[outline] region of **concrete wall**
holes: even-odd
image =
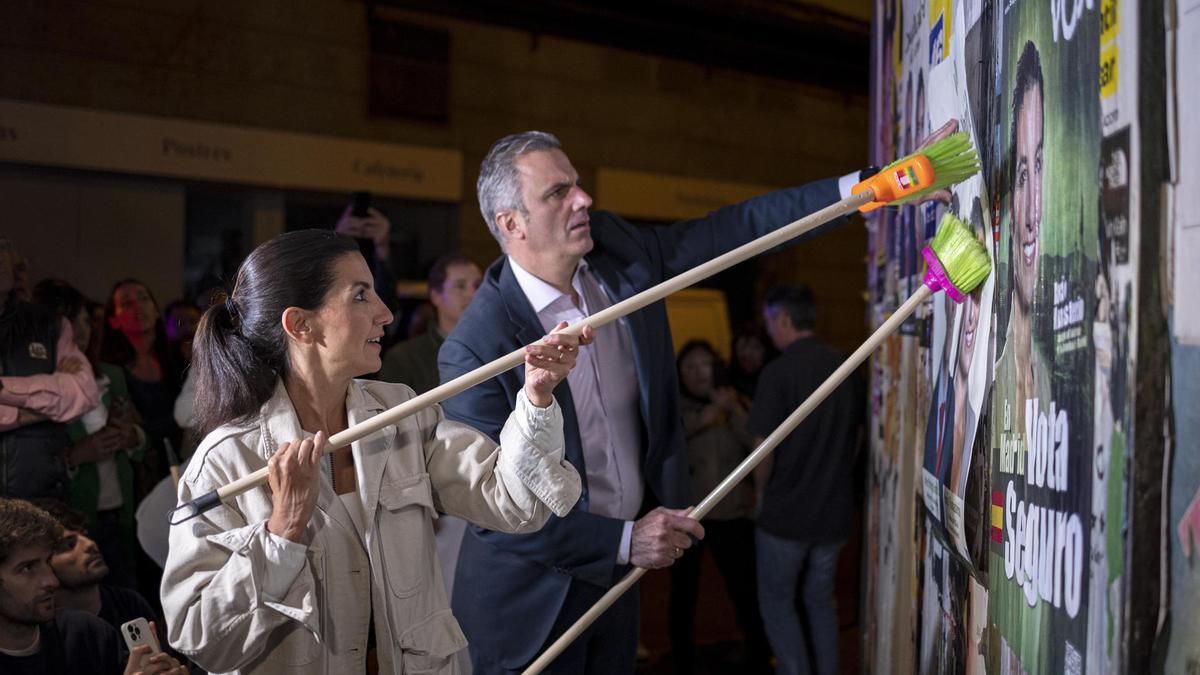
[[[39,1],[7,2],[0,28],[0,97],[313,133],[454,148],[464,152],[463,194],[472,195],[477,165],[492,142],[503,134],[536,127],[558,134],[587,186],[599,165],[729,181],[785,185],[858,169],[866,163],[867,113],[865,96],[848,96],[784,81],[704,68],[693,64],[518,31],[390,10],[387,17],[451,31],[449,122],[444,124],[372,118],[367,111],[369,41],[365,5],[348,0],[266,1],[201,0]],[[767,264],[783,278],[808,281],[831,307],[830,337],[847,347],[861,337],[864,231],[851,225]],[[468,254],[484,263],[498,253],[471,199],[460,208],[461,244]]]
[[[3,206],[2,230],[26,259],[32,284],[45,277],[63,278],[95,300],[105,301],[113,283],[125,277],[137,277],[147,284],[162,306],[180,296],[182,290],[184,189],[169,182],[132,177],[65,174],[0,167],[0,202]]]

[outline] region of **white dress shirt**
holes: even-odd
[[[567,378],[579,427],[589,496],[588,512],[626,520],[617,556],[618,564],[628,564],[632,526],[643,501],[644,487],[641,469],[642,452],[640,400],[631,339],[626,320],[621,319],[596,329],[593,344],[580,347],[576,365]],[[563,293],[523,268],[510,257],[509,261],[519,285],[535,311],[544,330],[548,333],[562,320],[572,324],[613,304],[585,262],[581,261],[571,281],[574,295]]]

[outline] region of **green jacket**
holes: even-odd
[[[114,456],[122,497],[120,512],[121,538],[129,559],[133,560],[136,532],[134,519],[135,505],[133,490],[133,461],[141,462],[147,446],[144,434],[141,444],[127,452],[117,452]],[[69,491],[69,504],[86,515],[89,527],[94,527],[96,523],[97,505],[100,491],[99,476],[95,463],[88,462],[79,465],[72,476]],[[106,375],[110,384],[102,394],[100,404],[108,409],[115,395],[129,396],[124,372],[121,367],[107,363],[97,363],[96,367],[97,379]],[[87,436],[83,423],[77,419],[67,424],[67,431],[70,442],[74,444]]]

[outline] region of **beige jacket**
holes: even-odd
[[[457,654],[467,643],[448,606],[437,559],[432,519],[439,510],[490,528],[515,533],[538,531],[551,511],[564,517],[579,497],[581,481],[573,467],[563,459],[562,415],[557,402],[543,410],[529,404],[522,393],[501,434],[503,450],[484,435],[464,425],[444,420],[440,405],[429,408],[352,444],[366,531],[360,538],[349,514],[324,472],[303,566],[285,595],[277,600],[263,592],[269,548],[274,545],[265,527],[273,505],[265,485],[172,530],[161,590],[170,644],[209,671],[247,673],[363,673],[371,618],[378,634],[377,654],[381,673],[459,673],[461,666]],[[188,500],[262,467],[280,443],[305,436],[281,381],[256,422],[220,427],[204,438],[179,485],[179,500]],[[347,406],[350,425],[366,419],[415,396],[406,385],[356,380],[348,387]]]

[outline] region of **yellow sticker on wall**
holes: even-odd
[[[1099,71],[1100,77],[1100,89],[1101,97],[1109,97],[1116,93],[1118,84],[1118,45],[1114,42],[1101,50]]]
[[[1103,45],[1115,40],[1119,31],[1119,0],[1102,0],[1100,13],[1101,29],[1100,43]]]

